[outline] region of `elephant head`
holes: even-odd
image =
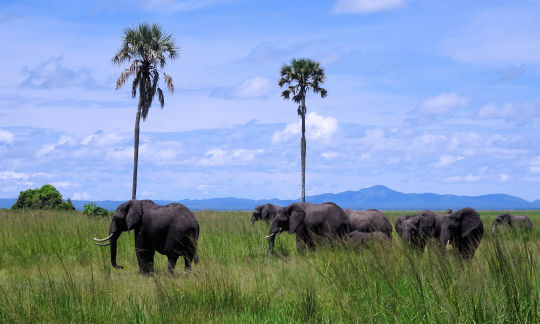
[[[116,209],[109,227],[109,234],[106,238],[100,239],[94,238],[95,244],[101,246],[105,246],[110,245],[110,253],[112,266],[117,269],[122,269],[122,266],[117,265],[116,261],[117,247],[117,241],[122,232],[132,230],[141,222],[143,211],[142,202],[137,200],[130,200],[120,205]],[[109,241],[108,243],[97,243],[100,242],[104,242]]]
[[[276,235],[284,231],[287,231],[291,234],[295,233],[300,225],[303,223],[306,213],[304,209],[298,204],[293,204],[287,207],[283,207],[276,210],[276,213],[269,230],[269,234],[265,238],[269,239],[269,252],[272,253],[273,247],[273,240]]]
[[[428,239],[435,236],[437,224],[436,218],[433,212],[425,211],[416,215],[400,216],[395,224],[396,231],[404,242],[417,249],[423,252]]]
[[[265,204],[255,207],[255,208],[253,212],[251,220],[251,224],[253,224],[257,221],[262,220],[264,220],[268,225],[275,215],[275,209],[273,205],[271,204]]]
[[[506,213],[496,217],[494,221],[492,223],[492,227],[495,227],[501,225],[507,225],[512,226],[512,218],[510,214]]]
[[[466,258],[469,258],[473,256],[477,247],[482,239],[484,231],[483,224],[479,214],[473,209],[468,207],[459,210],[441,219],[439,243],[441,247],[451,244],[456,247],[461,255]]]

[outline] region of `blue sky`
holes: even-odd
[[[163,111],[156,103],[141,126],[141,141],[138,198],[156,199],[208,198],[230,196],[252,198],[296,198],[300,196],[299,120],[294,103],[281,99],[277,83],[280,67],[294,58],[308,57],[319,61],[326,70],[328,98],[307,97],[307,194],[355,190],[379,184],[404,192],[428,192],[470,195],[506,192],[532,201],[540,197],[540,1],[479,0],[475,1],[397,0],[271,1],[225,0],[112,0],[108,1],[48,1],[20,1],[0,4],[0,59],[4,62],[0,76],[0,197],[16,197],[20,191],[50,183],[57,187],[67,199],[120,200],[130,199],[134,121],[137,101],[131,98],[129,87],[115,91],[115,81],[123,69],[110,63],[120,45],[123,28],[143,22],[157,22],[173,36],[180,49],[180,58],[164,67],[175,83],[174,95],[166,91]]]

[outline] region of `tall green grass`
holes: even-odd
[[[319,323],[324,322],[399,323],[540,323],[540,212],[528,212],[535,226],[532,232],[518,232],[506,230],[491,233],[490,224],[498,212],[481,212],[487,233],[472,261],[463,261],[449,253],[443,255],[435,248],[429,248],[423,254],[408,250],[396,235],[390,244],[375,244],[357,249],[322,247],[316,251],[300,255],[296,252],[294,235],[282,234],[276,238],[275,256],[266,255],[266,223],[249,224],[250,212],[215,212],[207,211],[196,213],[201,229],[199,244],[200,263],[188,274],[183,273],[183,263],[179,262],[173,277],[166,274],[167,258],[156,254],[156,275],[149,277],[139,275],[131,233],[122,234],[118,247],[118,263],[125,266],[125,270],[114,270],[109,264],[109,249],[94,246],[91,237],[107,235],[108,220],[87,217],[78,213],[34,211],[0,211],[0,323],[68,322],[79,323],[108,321],[138,323],[182,322],[249,323]],[[386,213],[393,222],[400,212]]]

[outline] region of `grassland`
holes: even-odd
[[[216,212],[208,211],[196,213],[201,229],[199,244],[200,263],[188,274],[183,273],[183,265],[179,262],[174,278],[165,274],[167,262],[164,256],[156,254],[156,274],[149,277],[139,275],[134,251],[132,233],[124,233],[119,241],[118,263],[125,266],[125,270],[114,270],[109,264],[109,249],[93,246],[91,237],[106,235],[109,219],[90,218],[79,213],[34,211],[16,212],[0,211],[0,323],[72,322],[77,323],[111,322],[148,323],[174,322],[253,323],[344,322],[373,323],[540,323],[540,211],[519,212],[530,216],[536,226],[530,233],[503,231],[497,235],[491,232],[489,225],[498,212],[481,212],[487,231],[475,257],[470,263],[451,256],[442,256],[434,247],[421,254],[407,250],[396,236],[390,245],[374,245],[357,250],[325,248],[303,255],[297,254],[293,236],[282,233],[276,240],[276,256],[266,256],[266,223],[249,224],[250,214],[246,212]],[[393,222],[400,212],[386,213]]]

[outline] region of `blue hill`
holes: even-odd
[[[381,185],[375,186],[355,191],[347,191],[335,194],[331,193],[305,197],[307,202],[322,203],[328,201],[335,202],[343,208],[365,209],[374,208],[384,210],[408,210],[431,209],[441,210],[452,209],[458,209],[469,206],[478,209],[504,210],[527,209],[540,209],[540,199],[530,202],[518,197],[504,194],[493,194],[477,196],[443,195],[428,193],[402,193]],[[156,200],[156,203],[165,204],[173,202],[181,203],[194,210],[252,210],[255,206],[266,203],[272,203],[278,205],[287,205],[295,201],[275,199],[256,200],[241,198],[228,197],[226,198],[218,198],[195,200],[188,199],[175,201]],[[109,210],[113,210],[124,201],[94,201],[97,205]],[[0,198],[0,208],[10,208],[17,199]],[[81,201],[73,200],[72,204],[80,211],[88,201]]]

